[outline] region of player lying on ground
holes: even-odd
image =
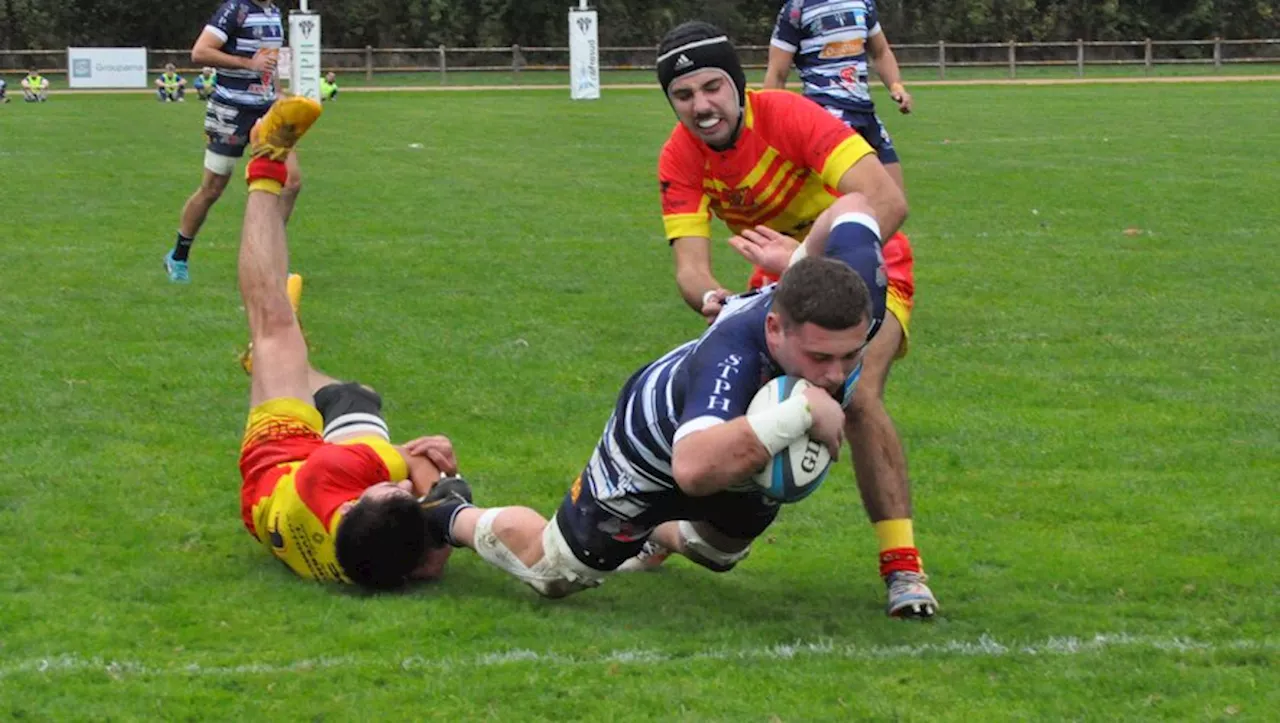
[[[776,286],[729,300],[723,312],[701,337],[682,345],[636,372],[625,384],[593,454],[550,522],[526,507],[476,508],[459,501],[445,504],[457,510],[443,536],[453,545],[467,547],[548,597],[559,597],[600,584],[607,574],[639,554],[649,538],[713,571],[726,572],[747,556],[753,540],[765,531],[779,513],[779,502],[765,494],[751,478],[779,452],[807,435],[838,455],[844,421],[842,405],[851,399],[867,343],[884,316],[886,288],[878,227],[864,198],[855,194],[841,198],[820,239],[811,235],[810,257],[798,259]],[[766,411],[746,414],[749,403],[768,381],[783,374],[801,377],[815,386]]]
[[[853,467],[865,509],[874,527],[879,546],[880,574],[885,583],[890,615],[929,615],[937,603],[927,585],[914,537],[910,488],[904,451],[882,397],[893,360],[905,354],[913,296],[912,253],[906,237],[895,232],[907,214],[906,198],[866,140],[813,102],[789,92],[746,90],[745,75],[735,49],[723,32],[707,23],[687,22],[670,31],[660,44],[657,74],[678,120],[660,155],[659,168],[663,221],[675,262],[677,284],[686,303],[709,319],[716,318],[727,292],[714,277],[711,266],[711,218],[714,213],[736,234],[759,224],[803,240],[820,214],[848,192],[864,195],[886,239],[883,248],[889,285],[888,310],[883,327],[868,348],[857,393],[846,409],[845,434],[850,441]],[[755,289],[776,279],[758,267],[748,284]]]
[[[443,437],[421,437],[398,447],[391,445],[378,394],[355,383],[345,384],[317,372],[309,363],[308,352],[286,284],[288,258],[283,207],[279,197],[288,173],[284,160],[322,111],[318,102],[295,96],[276,102],[253,131],[252,156],[246,175],[249,185],[239,258],[239,281],[253,348],[250,412],[241,448],[241,512],[248,531],[299,576],[313,580],[351,582],[372,589],[395,588],[411,578],[431,578],[441,574],[450,549],[431,537],[428,521],[441,513],[439,501],[469,499],[470,492],[457,477],[438,484],[442,474],[456,474],[456,461],[449,441]],[[434,522],[436,530],[445,528],[447,519]]]

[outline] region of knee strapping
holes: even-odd
[[[679,530],[685,544],[684,555],[694,562],[715,572],[726,572],[730,570],[739,562],[747,557],[750,551],[750,545],[739,551],[733,552],[726,552],[716,547],[702,537],[691,522],[681,521],[679,525]]]
[[[603,574],[584,565],[573,554],[561,534],[554,518],[545,526],[542,536],[543,557],[531,566],[525,564],[493,531],[495,520],[505,508],[494,508],[483,513],[477,522],[475,530],[475,550],[485,560],[534,588],[541,595],[551,598],[560,598],[589,587],[595,587],[601,583]]]

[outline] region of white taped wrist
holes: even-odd
[[[807,399],[803,394],[798,394],[768,411],[747,415],[746,419],[759,440],[769,452],[771,457],[788,447],[807,433],[812,424],[812,418]]]
[[[807,257],[808,254],[806,244],[802,242],[795,250],[789,260],[788,267]]]
[[[702,297],[702,306],[705,307],[714,296],[716,296],[718,289],[711,289],[704,293]]]

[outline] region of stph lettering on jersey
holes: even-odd
[[[707,410],[729,411],[730,400],[725,394],[734,388],[730,380],[737,376],[741,371],[740,367],[742,360],[741,355],[731,354],[722,362],[718,363],[716,367],[719,371],[719,375],[714,384],[712,394],[709,399]]]

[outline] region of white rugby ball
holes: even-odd
[[[797,502],[815,491],[825,479],[831,463],[830,454],[826,446],[805,435],[785,449],[781,450],[767,465],[754,476],[754,480],[766,496],[785,503]],[[800,394],[811,385],[801,377],[781,376],[770,381],[758,391],[747,410],[748,414],[768,411],[795,395]]]

